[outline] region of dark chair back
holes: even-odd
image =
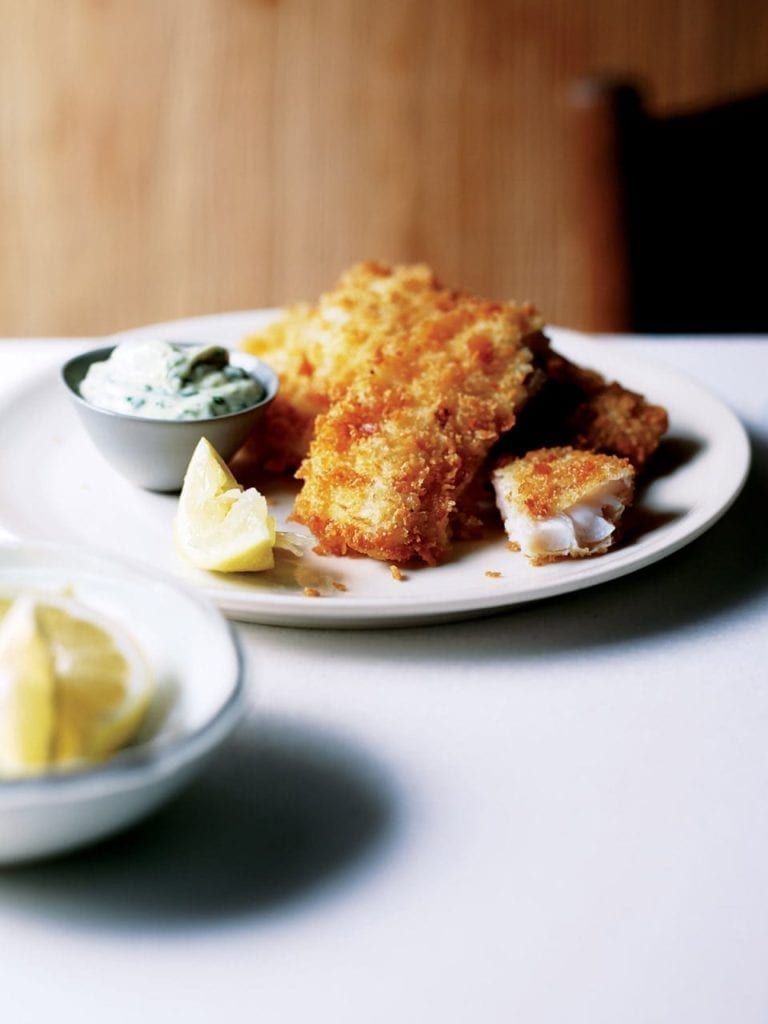
[[[602,295],[596,285],[592,316],[597,328],[654,333],[768,332],[766,285],[768,220],[768,92],[705,109],[661,117],[649,113],[640,90],[633,85],[599,80],[582,85],[576,94],[581,121],[590,131],[582,134],[594,151],[587,163],[598,180],[583,189],[584,200],[593,208],[591,217],[599,226],[602,237],[611,239],[611,248],[595,253],[593,243],[584,246],[589,260],[612,260],[604,280],[620,294]],[[592,275],[599,283],[601,270],[597,265]],[[586,229],[591,214],[586,210],[582,219]],[[607,208],[596,213],[598,203]]]

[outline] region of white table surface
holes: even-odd
[[[731,405],[751,432],[754,465],[745,490],[729,513],[705,536],[664,561],[616,582],[483,620],[406,630],[343,632],[240,625],[255,682],[252,711],[210,772],[163,812],[124,836],[60,861],[0,871],[0,1018],[9,1024],[160,1022],[528,1024],[762,1024],[768,1020],[768,568],[764,531],[768,493],[768,339],[616,339],[616,343],[686,371]],[[87,343],[84,339],[0,340],[1,390]]]

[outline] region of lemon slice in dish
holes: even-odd
[[[277,539],[275,520],[268,512],[266,498],[255,488],[242,489],[221,457],[207,439],[203,438],[197,444],[187,469],[174,523],[174,538],[177,549],[184,558],[198,568],[223,572],[262,571],[274,567],[274,549]]]
[[[0,623],[0,775],[36,774],[48,770],[55,723],[55,681],[52,657],[39,627],[35,604],[31,599],[22,598],[12,604]]]
[[[131,637],[116,625],[74,600],[47,595],[37,600],[25,594],[10,604],[2,601],[0,629],[0,769],[4,775],[22,775],[102,760],[130,742],[143,722],[155,688],[145,659]]]
[[[82,606],[64,601],[60,605],[46,602],[40,605],[38,615],[52,654],[56,681],[56,721],[52,757],[55,764],[63,764],[75,760],[101,760],[123,747],[133,738],[142,723],[154,692],[154,682],[142,653],[129,634]]]

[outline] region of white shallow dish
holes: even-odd
[[[304,558],[281,557],[274,572],[233,576],[204,573],[185,566],[173,549],[170,530],[176,506],[175,497],[144,492],[128,484],[93,450],[68,405],[54,367],[0,405],[0,524],[16,537],[94,546],[143,560],[191,584],[215,602],[229,618],[266,624],[329,628],[371,628],[420,624],[468,617],[577,590],[626,575],[676,551],[706,531],[730,506],[743,485],[749,465],[749,446],[745,431],[733,413],[719,400],[683,374],[632,355],[618,342],[596,342],[575,333],[550,329],[555,349],[579,363],[593,368],[667,407],[670,415],[670,439],[688,452],[687,460],[672,473],[654,480],[642,495],[643,520],[654,524],[603,557],[531,567],[521,555],[507,551],[502,530],[481,542],[458,544],[451,558],[438,568],[407,569],[405,581],[394,581],[386,564],[367,559],[318,557],[308,548]],[[276,315],[270,310],[218,315],[152,326],[116,336],[115,341],[150,335],[182,340],[203,339],[233,345]],[[283,528],[292,503],[292,491],[283,485],[268,493],[276,519]],[[319,591],[320,597],[305,596],[305,587]]]
[[[31,589],[37,593],[54,595],[67,588],[78,601],[120,624],[133,635],[151,666],[158,690],[140,741],[99,766],[87,770],[0,781],[0,866],[59,854],[105,837],[139,820],[165,802],[204,768],[207,759],[225,739],[243,711],[245,686],[242,657],[231,627],[209,601],[146,569],[71,548],[45,545],[0,544],[0,593]]]

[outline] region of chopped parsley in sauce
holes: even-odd
[[[264,396],[264,387],[243,368],[230,364],[228,350],[220,345],[196,346],[175,344],[158,340],[125,342],[115,348],[108,359],[91,365],[80,386],[80,395],[93,405],[103,409],[148,418],[175,420],[198,420],[238,412],[257,404]]]

